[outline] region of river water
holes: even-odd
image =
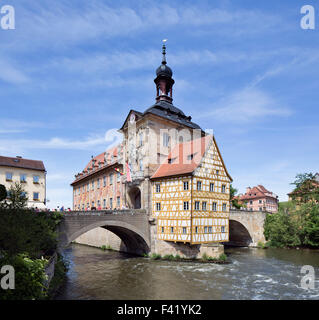
[[[156,261],[111,251],[102,251],[101,249],[73,244],[63,252],[70,265],[66,282],[56,299],[88,300],[95,299],[145,299],[149,300],[194,299],[293,299],[319,299],[319,251],[302,250],[236,248],[225,249],[231,263],[226,265],[185,262]],[[302,275],[300,271],[303,265],[310,265],[314,267],[316,277],[315,290],[303,290],[300,285]]]

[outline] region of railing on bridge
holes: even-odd
[[[146,210],[144,209],[126,209],[124,210],[96,210],[84,211],[80,210],[76,211],[63,211],[62,213],[66,216],[93,216],[112,215],[125,215],[132,214],[130,215],[139,214],[146,214]]]

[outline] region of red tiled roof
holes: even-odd
[[[43,162],[39,160],[34,160],[26,159],[18,157],[8,157],[0,156],[0,166],[6,166],[19,168],[36,170],[41,171],[45,171],[45,168]]]
[[[213,136],[210,135],[194,140],[188,142],[182,143],[176,145],[151,178],[154,179],[163,177],[179,175],[192,173],[199,165],[204,154],[213,139]],[[169,158],[172,161],[169,164]],[[192,160],[190,157],[192,154]]]
[[[267,190],[264,186],[260,185],[253,187],[250,191],[245,193],[245,194],[240,197],[240,200],[245,200],[258,198],[262,198],[268,196],[273,197],[277,197],[271,191]]]
[[[76,179],[70,184],[72,185],[85,178],[97,172],[99,172],[99,161],[102,165],[101,169],[108,167],[116,163],[116,158],[118,155],[119,151],[122,146],[122,144],[121,144],[108,150],[92,158],[86,166],[84,170],[77,175],[76,174]],[[93,165],[93,161],[95,161],[94,168],[96,169],[93,171],[88,172],[90,171],[87,170],[92,169]],[[107,165],[105,162],[105,154],[106,155]],[[111,162],[112,160],[112,156],[114,157],[113,162]]]

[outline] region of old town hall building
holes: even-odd
[[[231,178],[225,166],[219,149],[213,136],[206,133],[177,107],[173,106],[173,72],[166,62],[166,48],[163,44],[163,61],[156,71],[156,103],[144,111],[130,110],[122,126],[119,130],[123,136],[123,143],[92,158],[84,170],[75,176],[75,180],[72,184],[74,192],[73,197],[74,210],[89,210],[93,208],[97,210],[135,208],[146,209],[150,216],[156,223],[156,239],[177,243],[200,244],[205,243],[224,242],[229,240],[229,197]]]

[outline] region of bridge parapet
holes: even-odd
[[[64,216],[95,216],[114,215],[131,215],[144,214],[144,215],[148,212],[144,209],[130,209],[126,210],[100,210],[80,211],[63,211]]]

